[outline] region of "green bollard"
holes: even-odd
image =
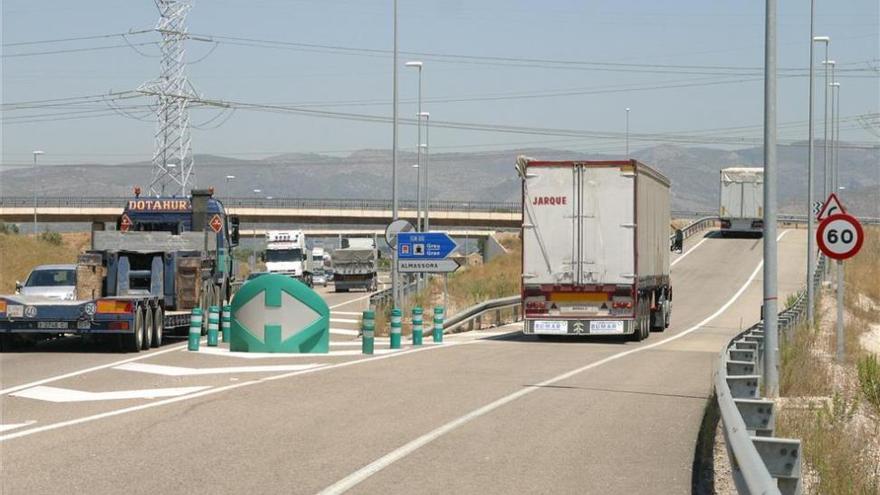
[[[190,326],[188,336],[188,351],[198,351],[200,342],[202,323],[202,309],[197,307],[192,310]]]
[[[436,343],[443,343],[443,331],[444,313],[444,309],[441,305],[434,308],[434,317],[433,340]]]
[[[218,306],[210,306],[208,316],[207,346],[216,347],[218,344],[219,320],[219,312],[220,310]]]
[[[398,308],[393,308],[391,315],[390,346],[391,349],[401,349],[401,325],[402,311]]]
[[[362,354],[372,355],[374,352],[374,341],[375,319],[375,312],[370,310],[364,310],[362,316]]]
[[[423,335],[423,311],[421,307],[414,307],[412,311],[412,343],[414,346],[418,346],[422,345]]]
[[[231,325],[231,305],[224,305],[222,311],[221,321],[222,341],[223,343],[229,342],[230,337]]]

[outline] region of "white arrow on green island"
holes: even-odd
[[[281,326],[281,341],[283,342],[320,319],[320,314],[288,293],[281,290],[281,307],[270,307],[265,305],[263,292],[261,292],[244,304],[236,313],[236,319],[248,332],[261,342],[265,342],[265,326]]]

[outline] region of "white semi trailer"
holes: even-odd
[[[264,257],[267,272],[287,275],[300,281],[312,287],[312,276],[310,262],[312,253],[306,249],[305,234],[300,230],[271,230],[266,232],[266,249]]]
[[[731,167],[720,170],[720,199],[719,216],[722,234],[729,232],[740,232],[761,234],[763,230],[763,193],[764,169],[753,167]]]
[[[670,281],[670,182],[662,174],[635,160],[617,161],[542,161],[520,156],[517,162],[517,171],[522,179],[523,225],[522,231],[523,245],[522,304],[525,318],[524,333],[543,335],[628,335],[639,341],[647,337],[651,330],[662,330],[668,326],[671,313],[672,289]]]

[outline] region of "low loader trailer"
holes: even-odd
[[[140,198],[136,188],[136,198],[129,201],[117,224],[117,231],[93,230],[92,249],[79,256],[76,268],[76,290],[74,299],[65,300],[17,294],[0,296],[0,343],[5,348],[21,340],[35,340],[67,334],[113,336],[123,350],[131,352],[160,346],[166,333],[186,333],[193,308],[201,308],[205,313],[210,306],[221,305],[229,298],[233,276],[232,248],[238,244],[238,219],[228,215],[210,190],[194,190],[189,198]]]

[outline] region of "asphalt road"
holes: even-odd
[[[690,241],[683,256],[674,257],[672,273],[675,295],[671,328],[639,344],[612,338],[542,341],[520,335],[519,326],[447,336],[446,343],[362,357],[355,336],[333,333],[332,355],[241,358],[225,353],[191,353],[169,346],[134,356],[89,351],[73,341],[63,348],[0,355],[4,392],[0,398],[0,460],[3,494],[74,493],[338,493],[348,489],[356,493],[688,493],[696,435],[710,390],[713,365],[725,340],[757,319],[761,297],[761,240],[700,238]],[[804,283],[805,231],[784,232],[778,248],[780,300]],[[366,302],[362,293],[328,296],[336,330],[350,329]],[[103,368],[43,383],[34,383],[94,366]],[[145,390],[166,396],[145,399]]]

